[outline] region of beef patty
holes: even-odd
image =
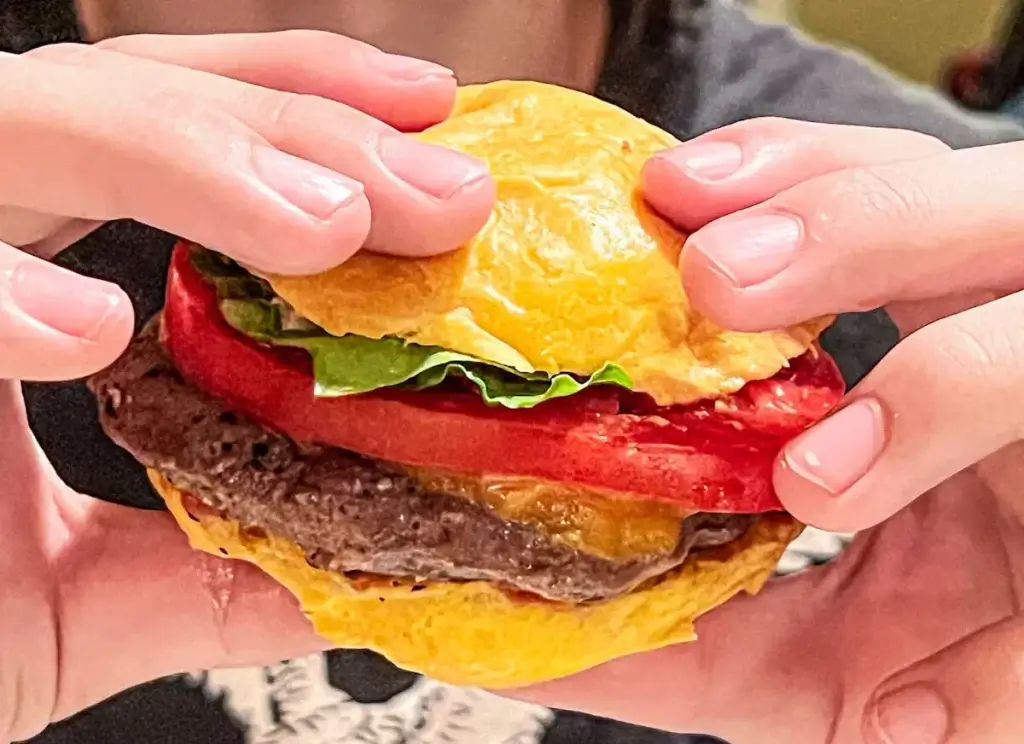
[[[116,363],[88,381],[98,399],[101,423],[107,434],[147,467],[161,472],[176,488],[191,494],[227,518],[295,541],[316,567],[422,580],[485,580],[554,600],[593,601],[623,594],[681,564],[691,550],[721,545],[743,535],[754,519],[746,515],[697,514],[684,519],[675,550],[614,561],[579,550],[553,538],[538,526],[505,520],[489,506],[458,495],[430,491],[395,464],[374,460],[341,449],[300,444],[232,411],[182,378],[158,342],[158,319],[151,322]]]

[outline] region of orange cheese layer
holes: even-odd
[[[497,475],[476,476],[452,474],[437,470],[405,468],[408,472],[430,490],[456,495],[486,504],[506,520],[530,525],[542,530],[553,539],[575,549],[609,560],[623,560],[646,555],[664,555],[674,550],[679,540],[683,520],[693,513],[670,504],[603,492],[576,485],[556,483],[525,477]]]

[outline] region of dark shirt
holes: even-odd
[[[774,115],[828,122],[904,127],[932,134],[958,148],[1022,138],[1024,131],[1014,122],[965,114],[933,93],[901,85],[856,56],[813,45],[783,28],[755,24],[734,4],[710,0],[627,0],[614,2],[614,35],[598,94],[685,138],[748,117]],[[249,742],[317,744],[344,741],[430,743],[437,741],[533,744],[543,737],[544,744],[680,744],[695,741],[580,715],[509,708],[480,695],[438,686],[397,669],[369,652],[335,652],[321,668],[318,657],[288,665],[207,678],[207,692],[178,678],[145,685],[49,729],[32,744],[214,743],[247,741],[238,725],[205,695],[221,692],[230,711],[254,724]],[[98,427],[92,399],[81,383],[25,386],[32,427],[59,474],[74,488],[98,497],[138,507],[159,508],[138,464],[104,437]],[[108,225],[63,254],[58,262],[81,272],[120,283],[132,297],[140,323],[159,310],[172,236],[129,221]],[[0,0],[0,49],[21,52],[45,44],[79,38],[71,0]],[[825,338],[850,383],[858,379],[896,342],[895,331],[882,312],[843,317]],[[315,732],[336,727],[331,739]]]

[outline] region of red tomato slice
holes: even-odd
[[[197,386],[258,421],[299,441],[330,445],[398,463],[469,473],[509,474],[584,485],[677,504],[698,511],[757,513],[782,509],[772,486],[773,463],[782,445],[834,407],[845,389],[837,367],[825,353],[814,348],[770,380],[751,382],[735,395],[687,406],[657,407],[649,397],[605,385],[523,411],[487,406],[475,392],[393,390],[335,398],[315,398],[309,360],[303,351],[271,348],[251,340],[228,326],[219,313],[215,291],[191,265],[188,243],[176,246],[171,266],[162,326],[162,340],[181,373]]]

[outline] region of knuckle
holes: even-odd
[[[1005,350],[993,345],[992,338],[982,337],[971,328],[955,321],[944,324],[936,324],[932,332],[925,331],[925,338],[933,343],[938,362],[944,367],[952,370],[954,377],[965,381],[983,379],[990,383],[997,383],[1007,365]],[[933,339],[926,338],[933,335],[938,337]]]
[[[209,141],[213,144],[220,145],[218,133],[239,131],[240,123],[221,108],[207,103],[181,91],[169,90],[159,90],[143,94],[143,98],[133,105],[133,110],[155,136],[147,138],[151,147],[161,147],[165,145],[159,138],[170,138],[179,142],[199,144]]]
[[[913,367],[925,377],[931,372],[938,372],[945,394],[976,399],[978,410],[1003,411],[996,419],[1007,421],[1014,428],[1013,437],[1018,439],[1024,431],[1024,421],[1021,416],[1023,406],[1018,402],[1021,379],[1024,375],[1024,344],[1013,328],[1004,323],[986,321],[986,317],[975,315],[951,316],[928,325],[912,334],[900,344],[907,359],[913,360]]]
[[[237,104],[241,110],[246,111],[249,117],[261,123],[261,128],[272,134],[286,130],[292,121],[302,116],[304,95],[253,86],[245,86],[238,90]],[[294,111],[298,106],[299,112]]]
[[[108,159],[134,174],[134,178],[102,178],[103,188],[94,194],[98,213],[91,216],[95,219],[116,219],[133,216],[125,213],[126,206],[160,198],[159,193],[167,188],[166,178],[194,172],[201,169],[207,172],[222,171],[225,159],[232,160],[248,150],[252,135],[250,131],[225,111],[180,91],[158,88],[148,91],[137,90],[116,113],[127,131],[146,133],[144,137],[132,137],[109,143]]]
[[[262,123],[257,128],[267,139],[283,145],[297,154],[319,149],[348,158],[365,159],[361,154],[376,149],[378,138],[384,125],[368,116],[337,102],[311,95],[272,91],[270,96],[258,88],[242,94],[251,97],[246,105],[247,109],[255,112],[256,120]]]
[[[887,226],[914,234],[917,228],[923,228],[938,211],[929,190],[913,176],[893,167],[859,167],[852,168],[796,188],[779,196],[775,204],[784,210],[804,217],[810,238],[816,243],[823,244],[837,241],[844,236],[847,243],[851,234],[863,231],[863,225],[877,225],[880,221]]]
[[[883,217],[889,220],[918,224],[926,222],[934,212],[931,196],[926,188],[913,177],[893,168],[862,167],[850,170],[844,179],[839,179],[839,193],[835,197],[844,199],[857,207],[860,214],[869,218]]]

